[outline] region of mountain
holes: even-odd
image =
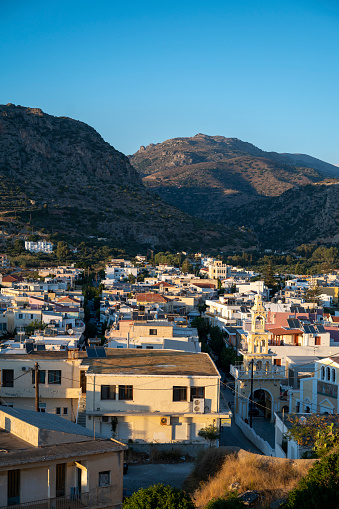
[[[234,246],[247,244],[250,237],[243,231],[204,223],[165,203],[143,185],[141,178],[126,156],[116,150],[101,137],[93,128],[82,122],[68,118],[51,116],[36,108],[28,108],[9,104],[0,106],[0,220],[2,226],[8,225],[20,232],[44,229],[46,233],[56,232],[73,243],[93,236],[108,238],[118,246],[133,246],[137,249],[142,245],[156,247],[179,248],[229,245]]]
[[[314,243],[339,245],[339,182],[330,182],[326,184],[314,184],[296,187],[287,191],[278,197],[267,197],[258,204],[253,203],[248,205],[245,209],[240,207],[233,210],[234,214],[233,225],[242,224],[256,232],[263,247],[274,249],[286,249],[293,248],[304,243]]]
[[[269,196],[278,196],[295,186],[305,185],[323,180],[325,176],[334,176],[331,172],[324,173],[304,164],[297,166],[289,156],[272,152],[265,152],[251,144],[235,138],[198,134],[190,138],[174,138],[161,143],[141,147],[136,153],[129,157],[130,162],[143,176],[143,183],[157,193],[163,199],[186,212],[208,220],[229,223],[232,208],[239,206],[245,207],[253,201]]]
[[[339,178],[339,167],[305,154],[295,154],[285,153],[280,155],[282,155],[289,159],[294,164],[298,166],[306,166],[317,170],[322,173],[326,176],[331,176],[335,178]]]

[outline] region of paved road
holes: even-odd
[[[160,483],[177,488],[181,488],[184,481],[194,468],[194,463],[188,462],[182,462],[184,463],[168,464],[151,464],[135,465],[131,464],[129,465],[128,474],[124,475],[123,482],[124,489],[136,491],[140,488],[146,488],[155,484]]]
[[[231,427],[226,427],[222,428],[220,440],[220,445],[225,446],[236,446],[248,451],[259,454],[263,453],[253,444],[248,440],[237,425],[236,425],[234,417],[232,417]],[[234,414],[234,398],[233,391],[227,387],[221,386],[221,391],[223,395],[227,402],[231,402],[230,408]]]

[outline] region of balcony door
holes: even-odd
[[[7,505],[9,506],[13,505],[20,504],[20,470],[10,470],[12,471],[8,471],[8,492],[7,490],[8,496]]]
[[[60,464],[56,464],[56,497],[64,497],[65,495],[65,484],[66,464],[64,463]]]

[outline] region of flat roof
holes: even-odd
[[[43,351],[41,350],[33,351],[27,354],[24,348],[22,353],[12,354],[6,354],[0,352],[0,359],[2,358],[8,360],[12,359],[15,360],[23,360],[27,361],[33,358],[37,360],[40,358],[43,360],[45,359],[68,360],[68,352],[66,351],[47,350]],[[87,355],[86,352],[78,351],[79,359],[82,359],[88,356]],[[72,340],[72,335],[68,337]]]
[[[28,443],[16,437],[11,433],[0,428],[0,467],[4,467],[25,464],[41,462],[42,461],[47,462],[52,460],[73,458],[77,460],[81,457],[96,454],[100,454],[127,449],[127,447],[120,443],[109,439],[105,439],[97,438],[93,440],[82,442],[74,442],[70,445],[69,443],[49,446],[35,447]],[[15,443],[15,448],[11,445]],[[4,449],[3,453],[1,449]]]
[[[89,369],[88,373],[101,374],[161,375],[194,376],[220,376],[213,362],[207,353],[194,353],[178,351],[160,350],[149,350],[108,348],[106,348],[106,358],[87,358],[83,360],[83,365],[88,365]]]

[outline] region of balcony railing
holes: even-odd
[[[285,367],[281,366],[272,366],[272,370],[258,369],[254,365],[253,374],[253,378],[285,378]],[[243,364],[237,365],[230,365],[230,374],[236,379],[244,375],[251,376],[251,368]]]
[[[99,487],[89,492],[79,493],[74,493],[73,495],[40,500],[18,504],[13,504],[6,506],[0,506],[0,509],[74,509],[83,508],[81,509],[89,508],[93,509],[100,506],[110,505],[112,507],[121,508],[121,503],[112,504],[112,485],[109,486]]]

